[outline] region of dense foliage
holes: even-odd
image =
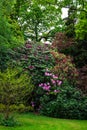
[[[74,87],[68,84],[68,82],[64,82],[60,88],[59,86],[59,92],[55,94],[57,95],[55,95],[50,93],[48,94],[43,95],[43,97],[41,99],[41,103],[40,112],[45,115],[53,117],[63,118],[78,119],[87,119],[87,97],[84,95],[82,93],[79,89],[77,89]]]
[[[42,82],[45,86],[47,83],[49,87],[50,83],[49,85],[50,80],[49,77],[48,78],[45,74],[47,70],[47,69],[55,75],[53,76],[58,76],[60,81],[61,79],[62,81],[67,79],[70,83],[71,84],[75,84],[76,82],[76,78],[78,74],[77,70],[76,69],[74,64],[72,64],[72,62],[71,58],[66,56],[63,54],[55,52],[50,50],[50,46],[46,44],[42,45],[40,44],[36,44],[28,42],[25,45],[20,48],[16,48],[11,55],[14,59],[13,65],[18,65],[22,67],[23,71],[27,71],[31,77],[34,85],[35,85],[35,88],[33,92],[32,101],[34,101],[36,105],[36,109],[35,107],[36,110],[39,104],[40,96],[44,95],[43,94],[38,88],[38,87]],[[55,87],[53,88],[57,89]],[[51,80],[53,80],[52,78]],[[56,82],[55,80],[54,82]],[[53,85],[55,86],[55,84]]]
[[[61,53],[63,53],[69,57],[69,56],[72,57],[72,61],[75,65],[77,68],[79,73],[78,74],[78,87],[82,89],[85,93],[87,92],[86,73],[87,73],[85,67],[86,69],[87,59],[87,48],[86,44],[87,44],[86,40],[75,40],[75,38],[69,38],[64,34],[66,33],[57,33],[54,40],[52,44],[52,48],[56,48],[57,51]]]
[[[49,116],[55,117],[68,118],[83,119],[87,119],[86,115],[87,111],[86,109],[87,105],[87,99],[83,92],[86,94],[87,90],[87,85],[86,81],[87,77],[87,32],[87,4],[86,0],[41,0],[5,0],[0,0],[0,99],[1,107],[0,112],[6,112],[4,123],[7,123],[12,120],[9,116],[9,112],[14,110],[15,111],[26,112],[30,110],[33,110]],[[62,20],[62,8],[67,8],[68,12],[68,16]],[[47,44],[47,40],[51,42],[52,46]],[[13,69],[18,66],[18,69]],[[9,64],[11,67],[13,68],[9,68]],[[81,92],[78,88],[81,88]]]
[[[67,79],[71,84],[75,84],[76,80],[77,75],[78,77],[78,72],[75,67],[74,62],[72,65],[72,58],[69,56],[64,55],[64,54],[53,51],[51,51],[51,55],[52,54],[54,58],[56,63],[52,70],[55,74],[57,74],[60,78],[64,80],[65,79]]]
[[[23,37],[22,33],[20,29],[20,27],[17,21],[11,18],[11,15],[15,2],[14,0],[9,0],[11,1],[7,0],[6,2],[3,0],[1,0],[0,3],[0,10],[1,8],[0,13],[0,46],[1,48],[1,44],[4,43],[4,44],[9,46],[11,48],[15,46],[16,44],[16,46],[21,43],[23,43]]]
[[[46,68],[51,68],[53,67],[55,62],[54,63],[54,59],[51,53],[50,52],[49,48],[50,46],[46,44],[42,44],[44,45],[34,43],[26,42],[26,44],[25,45],[21,47],[15,48],[11,54],[12,59],[14,59],[14,60],[13,64],[16,65],[18,65],[22,67],[24,71],[27,71],[31,76],[34,84],[37,85],[41,82],[45,81],[44,80],[44,75],[43,77]]]
[[[5,112],[5,119],[7,120],[9,119],[10,109],[10,105],[15,104],[25,103],[25,102],[27,98],[31,93],[33,89],[34,88],[28,75],[26,74],[28,73],[23,73],[19,70],[16,68],[10,68],[8,69],[4,72],[0,72],[0,100],[1,98],[0,103],[1,103],[5,105],[4,114]]]
[[[10,48],[9,50],[8,47],[5,45],[3,43],[0,47],[0,71],[4,71],[7,67],[7,62],[10,60],[9,53]]]

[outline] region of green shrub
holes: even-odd
[[[31,81],[31,79],[28,74],[21,71],[21,69],[17,68],[9,68],[4,72],[0,72],[0,97],[1,101],[0,102],[3,104],[5,104],[5,109],[4,111],[5,115],[5,119],[8,119],[9,118],[10,110],[10,106],[13,104],[25,103],[27,99],[28,96],[28,99],[30,95],[33,90],[34,87]]]
[[[43,97],[41,99],[41,107],[40,112],[45,115],[53,117],[73,119],[87,119],[87,97],[84,95],[83,95],[81,91],[72,86],[71,86],[66,82],[67,83],[63,83],[62,86],[61,88],[60,86],[60,92],[56,95],[58,96],[53,97],[55,96],[52,97],[52,95],[45,95],[47,94],[43,95]]]
[[[12,127],[18,125],[20,125],[18,121],[17,122],[13,116],[11,116],[7,119],[6,120],[3,116],[0,120],[0,125]]]

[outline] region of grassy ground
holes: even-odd
[[[51,118],[43,116],[36,115],[31,113],[27,114],[22,114],[18,115],[18,114],[16,115],[17,119],[21,122],[21,126],[12,127],[8,127],[0,126],[0,130],[87,130],[87,120],[75,120],[59,119]]]

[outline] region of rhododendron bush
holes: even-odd
[[[40,113],[45,115],[47,116],[59,118],[63,118],[67,119],[65,118],[72,119],[87,119],[87,97],[84,95],[83,94],[80,90],[75,87],[71,85],[66,81],[65,81],[60,85],[62,86],[58,86],[59,90],[57,94],[53,95],[54,94],[44,94],[43,97],[40,98],[40,104],[41,102],[40,109]]]
[[[53,100],[55,96],[56,99],[56,95],[60,92],[60,87],[62,84],[62,82],[57,75],[54,75],[54,74],[49,71],[51,70],[46,69],[46,70],[43,76],[44,76],[44,80],[45,78],[44,82],[41,82],[38,86],[36,90],[36,92],[37,96],[34,98],[33,99],[33,103],[34,103],[33,107],[37,110],[40,110],[41,104],[40,99],[41,101],[41,97],[42,99],[44,95],[49,95],[47,96],[51,95],[51,97]]]
[[[56,75],[57,73],[59,77],[64,80],[65,79],[67,79],[69,82],[74,84],[75,82],[76,84],[77,75],[78,77],[78,72],[76,68],[75,69],[75,65],[76,64],[72,63],[72,58],[69,56],[64,55],[64,54],[53,51],[51,51],[51,53],[53,56],[55,60],[55,65],[52,70]]]
[[[54,65],[55,64],[54,59],[52,55],[49,50],[49,45],[45,45],[30,43],[26,43],[25,46],[23,46],[19,48],[17,48],[15,49],[13,55],[12,53],[13,60],[14,58],[14,62],[13,64],[21,66],[23,69],[23,71],[28,71],[29,73],[32,77],[33,82],[36,86],[37,85],[42,82],[44,81],[44,73],[46,68],[49,67],[47,68],[52,68]]]
[[[16,66],[21,66],[24,72],[26,70],[31,77],[31,81],[32,80],[35,87],[34,88],[30,98],[28,99],[27,100],[27,105],[29,104],[30,106],[30,103],[33,108],[33,110],[49,116],[55,117],[70,118],[77,118],[81,119],[82,117],[82,114],[84,114],[84,116],[83,118],[85,118],[85,114],[83,113],[79,113],[81,112],[75,107],[74,106],[78,105],[78,101],[79,99],[81,101],[79,105],[82,104],[82,102],[87,102],[85,96],[83,96],[81,92],[76,88],[76,84],[78,73],[78,72],[76,69],[72,59],[70,56],[67,56],[62,53],[57,52],[54,50],[48,45],[42,44],[44,45],[32,43],[27,42],[24,46],[23,46],[19,48],[15,48],[13,52],[14,53],[11,53],[12,60],[11,64]],[[83,105],[81,105],[81,111],[83,111],[83,108],[86,112],[86,107]],[[72,111],[69,109],[71,109],[71,105],[72,107]],[[70,95],[71,95],[69,98],[67,97]],[[74,112],[74,111],[76,111],[75,115]],[[65,94],[65,98],[64,96]],[[73,96],[74,94],[74,98]],[[63,113],[62,111],[63,109]],[[66,112],[66,116],[65,114]]]
[[[30,99],[31,101],[31,105],[34,99],[36,100],[36,106],[37,106],[39,96],[38,95],[36,92],[37,92],[37,89],[40,83],[42,83],[46,82],[46,78],[44,74],[46,69],[47,68],[51,69],[55,64],[54,58],[53,57],[51,53],[50,52],[49,45],[46,45],[45,43],[45,45],[30,43],[29,42],[25,44],[26,45],[19,48],[15,48],[12,54],[11,53],[12,57],[13,60],[14,58],[14,62],[12,59],[12,63],[14,65],[21,66],[23,69],[23,71],[27,71],[31,77],[32,80],[34,85],[35,85],[35,87],[33,91],[31,99],[30,98],[29,101],[30,103]]]

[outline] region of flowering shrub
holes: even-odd
[[[19,66],[18,65],[22,67],[23,71],[27,71],[31,77],[32,80],[35,87],[32,94],[31,98],[30,100],[29,98],[27,103],[29,104],[31,101],[31,105],[35,106],[39,106],[37,105],[39,101],[39,97],[37,93],[38,93],[37,90],[40,83],[44,83],[46,80],[46,78],[44,74],[46,69],[47,68],[51,69],[54,66],[55,62],[53,57],[51,53],[50,52],[49,45],[45,44],[47,45],[36,44],[27,42],[28,43],[24,44],[26,45],[19,48],[15,48],[13,52],[12,54],[11,52],[11,56],[13,60],[12,61],[12,65],[17,66],[15,65]],[[32,105],[32,103],[34,99],[34,103]]]
[[[58,87],[59,86],[62,84],[62,81],[58,79],[58,76],[53,74],[53,73],[46,71],[45,74],[45,78],[46,76],[45,80],[46,79],[44,83],[40,83],[39,86],[41,88],[43,88],[41,89],[46,91],[44,92],[49,92],[47,94],[52,92],[53,93],[58,93],[59,92]]]
[[[51,51],[51,53],[53,56],[55,60],[56,64],[53,68],[52,70],[56,75],[57,73],[59,77],[64,80],[65,79],[67,79],[69,82],[74,84],[77,78],[78,74],[78,72],[76,68],[75,69],[75,64],[72,63],[72,60],[70,56],[67,56],[61,53],[55,52],[56,51]]]
[[[57,75],[55,75],[52,73],[47,69],[46,70],[44,74],[45,80],[45,81],[39,84],[39,86],[36,91],[37,97],[35,97],[33,104],[33,108],[34,106],[36,110],[37,109],[39,108],[40,110],[41,105],[40,101],[43,96],[46,95],[50,95],[51,96],[51,100],[52,99],[56,98],[56,95],[60,92],[60,88],[62,84],[62,82]]]
[[[40,113],[47,116],[53,117],[73,119],[87,119],[87,97],[85,95],[84,96],[80,90],[71,85],[69,85],[69,84],[66,80],[66,82],[64,81],[61,85],[60,89],[59,87],[60,92],[54,96],[55,95],[48,94],[44,94],[42,98],[41,96],[40,103],[41,103],[40,106]]]
[[[54,51],[50,51],[49,46],[47,45],[43,45],[31,43],[26,43],[25,46],[20,47],[22,48],[17,48],[14,50],[14,54],[12,54],[12,57],[16,60],[13,60],[17,62],[13,62],[16,64],[22,67],[24,71],[28,71],[28,72],[32,79],[33,83],[35,86],[35,87],[32,93],[31,99],[27,100],[28,102],[26,103],[31,103],[31,104],[35,111],[36,110],[40,110],[43,105],[42,104],[42,100],[44,97],[49,98],[50,101],[55,99],[55,100],[57,99],[57,95],[60,93],[60,89],[64,81],[67,79],[67,80],[72,82],[73,84],[75,81],[75,79],[77,75],[77,71],[72,63],[72,62],[71,58],[64,55],[65,54],[58,53]]]
[[[24,71],[28,71],[29,73],[32,77],[33,82],[36,86],[37,85],[42,82],[44,81],[44,72],[47,67],[50,68],[52,68],[54,65],[54,59],[52,55],[51,53],[50,55],[49,46],[50,45],[33,44],[35,43],[30,44],[32,43],[26,43],[25,46],[20,47],[22,48],[17,48],[15,49],[13,55],[12,53],[13,60],[14,58],[16,62],[14,63],[22,67]]]

